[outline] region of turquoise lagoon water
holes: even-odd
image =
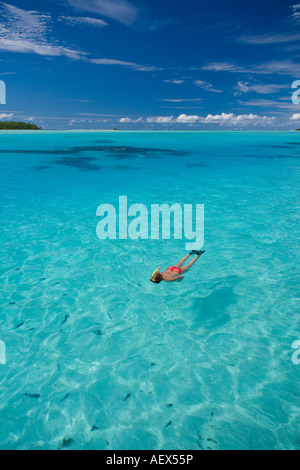
[[[292,364],[293,342],[300,339],[299,310],[299,175],[300,133],[154,132],[40,132],[36,133],[0,133],[1,190],[1,284],[0,339],[6,343],[7,363],[0,366],[0,448],[5,449],[258,449],[300,449],[300,365]],[[152,285],[148,278],[157,266],[168,267],[185,254],[185,240],[101,241],[96,237],[96,208],[103,203],[118,204],[118,195],[128,195],[128,203],[205,204],[205,254],[181,283]]]

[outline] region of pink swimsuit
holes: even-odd
[[[182,268],[173,266],[174,267],[169,267],[167,270],[167,271],[174,272],[178,274],[183,274],[183,272]]]

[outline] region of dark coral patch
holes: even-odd
[[[133,167],[128,165],[116,165],[112,166],[106,167],[109,168],[117,170],[137,170],[141,169],[137,167]]]
[[[15,150],[0,150],[0,153],[7,154],[26,154],[49,155],[62,155],[60,156],[74,155],[85,152],[101,152],[117,158],[141,158],[145,157],[152,158],[160,158],[161,155],[176,157],[180,157],[188,155],[189,152],[166,149],[142,147],[122,146],[100,145],[93,145],[91,146],[78,146],[61,149],[56,149],[44,150],[46,149],[34,150],[23,149]]]
[[[52,168],[50,166],[42,165],[34,167],[31,169],[35,171],[40,171]]]
[[[209,166],[209,165],[202,163],[190,163],[186,164],[186,167],[192,168],[195,167],[199,167],[208,168]]]
[[[89,157],[67,157],[59,159],[58,159],[53,162],[54,163],[58,165],[62,165],[74,168],[77,168],[86,171],[98,171],[102,169],[102,167],[97,164],[93,163],[96,159]]]

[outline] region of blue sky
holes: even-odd
[[[45,128],[84,129],[112,128],[127,129],[294,129],[300,126],[300,105],[291,104],[292,82],[300,79],[299,47],[300,39],[300,5],[297,0],[273,2],[266,0],[246,2],[239,0],[215,0],[211,2],[199,0],[55,0],[15,0],[7,3],[0,2],[0,80],[5,81],[7,88],[7,104],[0,106],[0,119],[31,120]]]

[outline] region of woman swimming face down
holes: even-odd
[[[161,273],[159,272],[161,268],[157,268],[152,275],[150,281],[156,284],[158,284],[162,281],[170,282],[179,281],[183,280],[184,276],[182,276],[190,270],[190,269],[205,251],[199,251],[193,250],[193,251],[180,260],[180,262],[175,265],[170,267],[165,271]],[[195,254],[195,258],[186,265],[185,264],[189,258]]]

